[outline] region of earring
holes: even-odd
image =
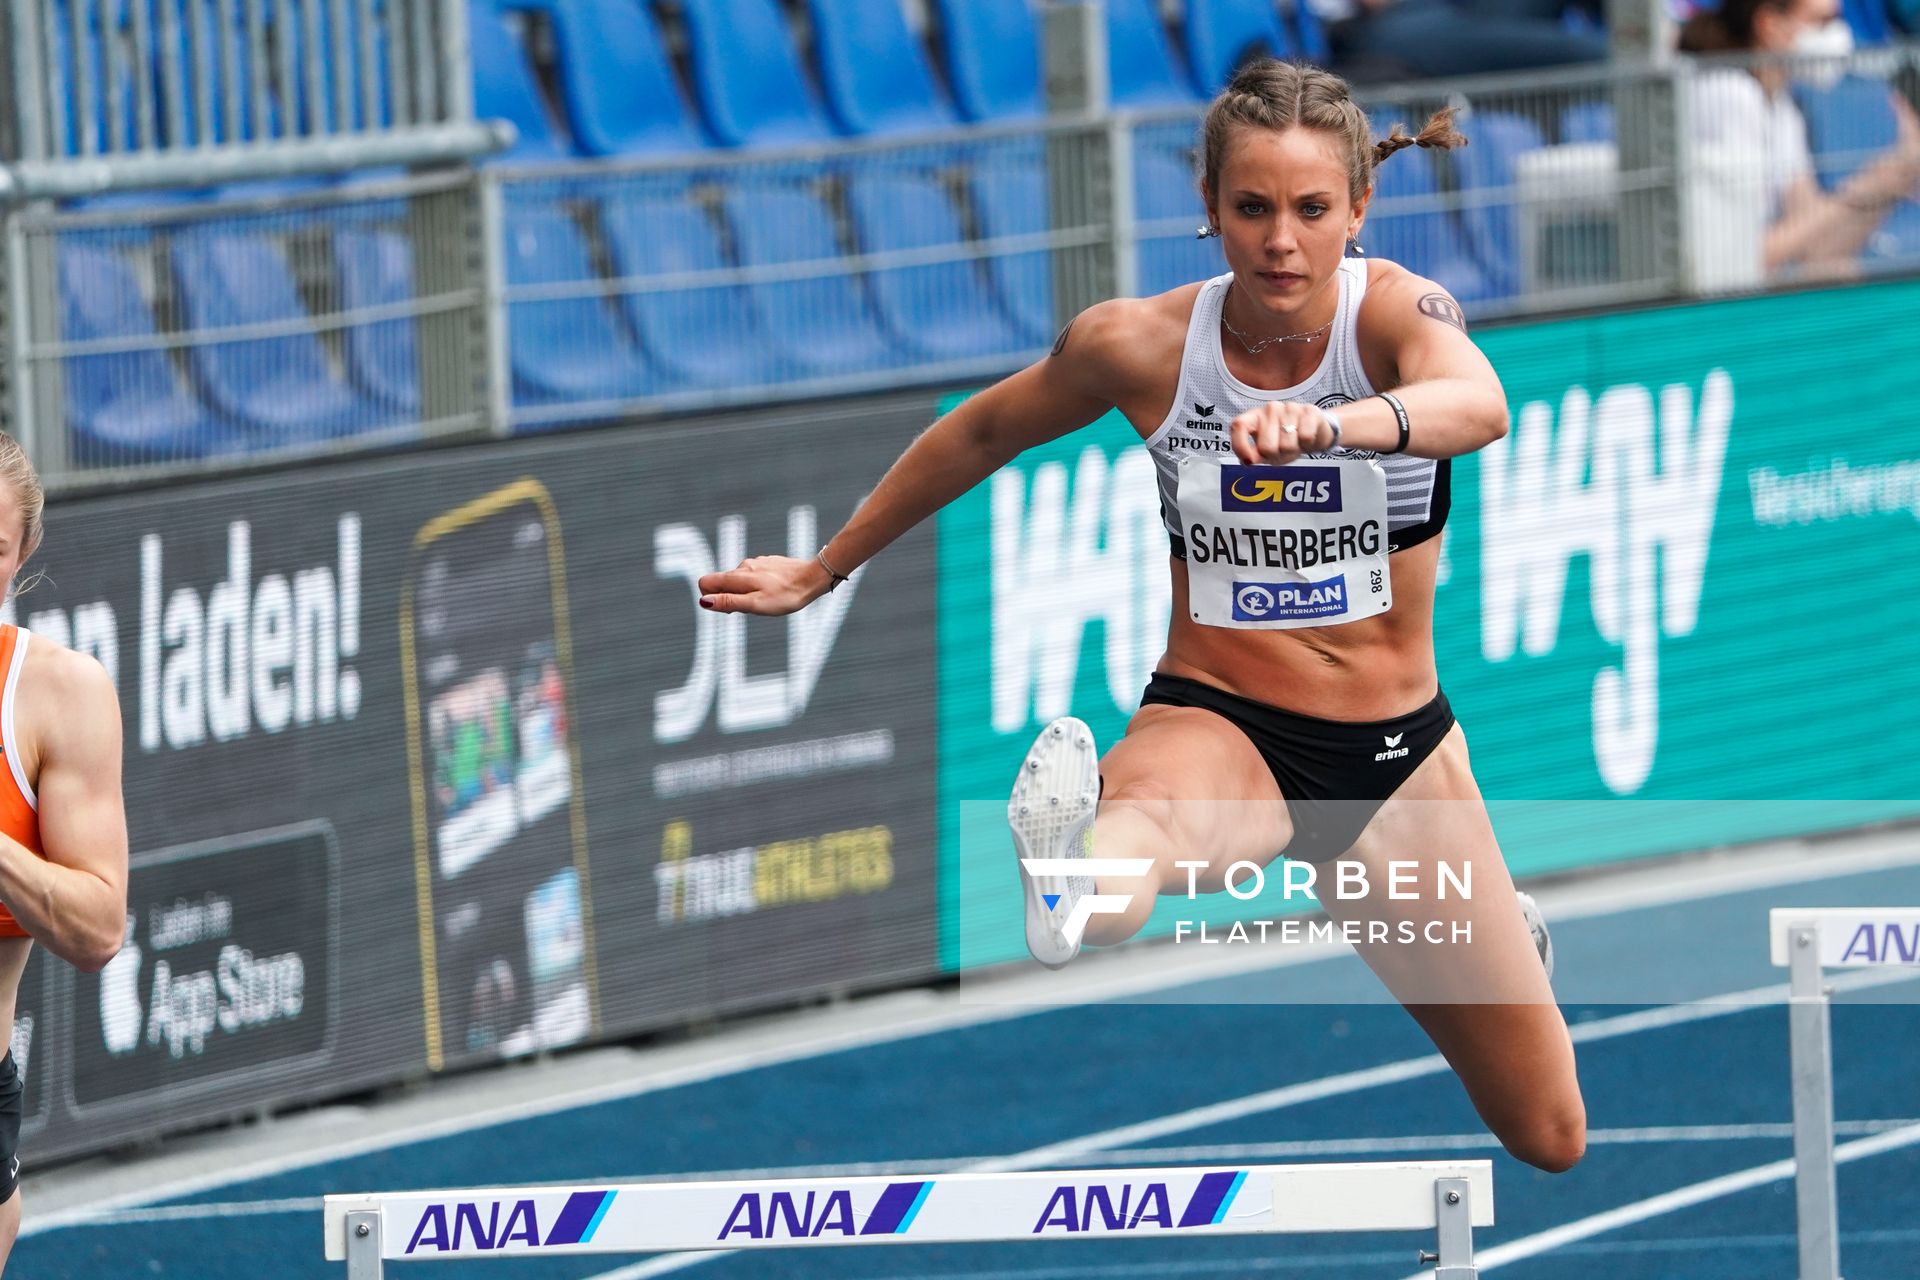
[[[1355,238],[1350,237],[1347,242],[1347,249],[1349,256],[1365,256],[1365,250],[1359,244]]]
[[[1220,232],[1217,227],[1203,226],[1196,230],[1196,239],[1202,240],[1219,236]]]

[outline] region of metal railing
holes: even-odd
[[[11,0],[0,13],[0,46],[11,85],[0,105],[0,200],[75,197],[119,190],[220,184],[254,178],[343,171],[373,165],[463,161],[498,148],[504,138],[495,127],[474,123],[464,0]]]
[[[412,246],[471,244],[471,179],[455,171],[350,189],[157,208],[56,210],[47,205],[16,213],[10,221],[12,312],[27,319],[10,331],[17,407],[30,449],[52,486],[82,478],[122,479],[416,441],[433,436],[485,430],[484,388],[462,381],[461,370],[485,368],[484,351],[469,348],[483,334],[484,292],[461,252],[447,263]]]
[[[23,438],[54,483],[414,437],[486,422],[488,343],[481,193],[470,162],[511,142],[510,128],[473,119],[465,0],[10,0],[0,11],[0,59],[10,87],[0,106],[0,426]],[[453,176],[342,194],[319,190],[321,176],[388,166],[443,166]],[[371,304],[345,299],[380,268],[396,268]],[[230,184],[290,178],[271,194],[237,195]]]
[[[1045,351],[1064,315],[1055,277],[1060,267],[1109,253],[1112,225],[1051,216],[1049,159],[1105,146],[1105,122],[1052,122],[914,140],[825,145],[770,154],[495,171],[504,262],[502,299],[515,428],[673,407],[702,407],[992,376]]]
[[[1820,280],[1845,280],[1920,269],[1920,42],[1831,57],[1720,57],[1691,60],[1679,99],[1683,162],[1684,293],[1709,294]],[[1805,147],[1794,141],[1796,121],[1805,128]],[[1794,115],[1780,116],[1782,102],[1792,102]]]
[[[12,417],[53,484],[75,484],[452,433],[543,429],[571,422],[995,377],[1038,355],[1064,320],[1103,296],[1154,293],[1225,270],[1218,240],[1199,240],[1198,111],[1123,114],[1069,109],[1096,99],[1100,86],[1076,64],[1048,71],[1061,110],[1045,121],[908,138],[684,157],[453,169],[454,176],[224,202],[125,208],[17,208],[8,216],[4,306]],[[1450,153],[1404,150],[1381,166],[1360,244],[1451,289],[1472,319],[1487,319],[1750,289],[1827,274],[1906,269],[1920,263],[1920,204],[1892,198],[1846,260],[1770,263],[1764,241],[1777,211],[1759,161],[1715,140],[1715,83],[1748,94],[1754,62],[1680,60],[1368,89],[1362,96],[1379,132],[1450,105],[1470,145]],[[1897,142],[1920,69],[1920,47],[1906,46],[1782,67],[1807,113],[1815,183],[1839,198]],[[327,408],[305,424],[282,422],[249,398],[280,367],[278,402]]]

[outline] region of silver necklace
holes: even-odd
[[[1225,315],[1225,304],[1223,300],[1221,320],[1223,325],[1240,343],[1249,355],[1257,355],[1269,346],[1294,341],[1306,342],[1311,341],[1328,332],[1333,324],[1333,319],[1312,330],[1292,334],[1271,336],[1254,340],[1232,325]]]

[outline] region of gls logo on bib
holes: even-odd
[[[1338,468],[1322,466],[1253,466],[1227,465],[1221,467],[1221,511],[1342,511],[1341,476]]]

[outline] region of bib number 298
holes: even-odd
[[[1384,591],[1383,572],[1377,568],[1369,571],[1370,592],[1377,595]]]

